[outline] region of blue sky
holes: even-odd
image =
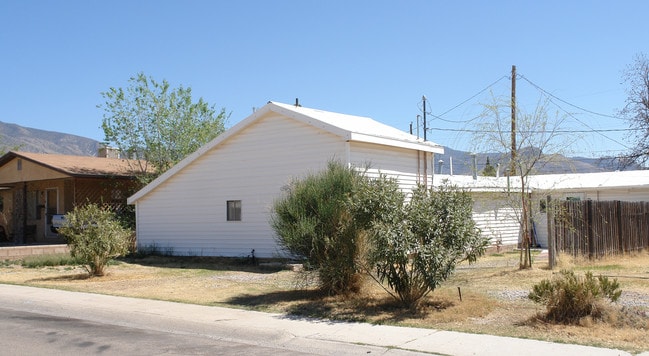
[[[465,123],[482,111],[482,104],[491,102],[490,95],[509,96],[511,65],[518,66],[517,94],[522,111],[532,111],[542,95],[530,82],[559,99],[562,107],[549,107],[561,114],[569,113],[569,126],[576,131],[626,129],[629,123],[612,117],[624,104],[626,96],[621,74],[637,53],[649,54],[646,15],[649,11],[649,1],[623,1],[290,1],[60,1],[0,0],[0,121],[103,140],[100,92],[128,85],[128,79],[139,72],[193,89],[193,95],[231,113],[228,126],[234,125],[270,100],[291,103],[298,97],[303,106],[363,116],[406,130],[421,112],[421,95],[428,97],[428,139],[455,149],[472,149],[471,123]],[[620,132],[610,131],[602,133],[588,133],[568,151],[581,156],[616,154],[631,145]]]

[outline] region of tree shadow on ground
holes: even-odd
[[[67,275],[38,278],[32,279],[25,281],[27,283],[37,282],[58,281],[66,281],[83,280],[87,280],[93,278],[89,273],[85,272],[84,273]]]
[[[331,321],[362,322],[370,322],[378,324],[388,324],[397,323],[411,319],[424,319],[431,313],[453,307],[455,303],[442,298],[430,298],[425,300],[416,308],[408,308],[390,296],[372,297],[365,295],[339,296],[328,296],[317,290],[289,290],[256,295],[249,294],[237,296],[229,299],[225,303],[233,306],[250,308],[263,311],[283,304],[286,318],[295,319],[323,319]]]
[[[287,265],[283,260],[273,259],[262,259],[249,257],[221,257],[199,256],[172,256],[150,255],[141,256],[137,255],[124,257],[119,259],[119,261],[148,267],[169,268],[192,269],[201,269],[217,271],[235,271],[257,273],[265,274],[274,273],[287,269]]]

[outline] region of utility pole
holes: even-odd
[[[426,97],[422,95],[423,105],[423,135],[424,143],[427,139],[427,135],[426,110]],[[427,154],[424,150],[424,167],[423,165],[424,173],[424,179],[425,177],[424,185],[427,189],[428,185],[427,163]],[[430,167],[433,171],[434,174],[434,166]]]
[[[511,151],[510,172],[510,176],[516,176],[516,164],[515,164],[517,156],[516,139],[516,66],[512,64],[511,103]]]
[[[426,106],[426,100],[427,100],[425,96],[422,96],[423,104],[423,137],[425,142],[427,139],[427,133]]]

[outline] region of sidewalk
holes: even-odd
[[[0,284],[0,299],[5,300],[16,300],[15,304],[40,313],[87,320],[88,310],[98,311],[102,322],[111,323],[114,319],[116,325],[121,325],[116,314],[133,316],[128,325],[140,324],[154,329],[156,325],[164,325],[164,320],[181,320],[199,325],[204,330],[229,330],[231,340],[246,342],[246,331],[254,330],[266,335],[269,344],[293,345],[319,341],[333,342],[352,345],[365,345],[385,348],[386,352],[402,350],[432,354],[455,355],[547,355],[557,356],[568,355],[589,355],[596,356],[631,355],[626,352],[618,350],[514,338],[425,329],[356,323],[323,321],[289,317],[284,315],[215,307],[83,293]],[[644,352],[642,356],[649,356],[649,352]]]

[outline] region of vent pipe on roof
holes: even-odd
[[[453,173],[453,159],[451,155],[449,158],[449,173],[452,177]]]
[[[295,101],[295,107],[301,107],[301,105],[299,103],[299,98],[296,98]]]
[[[473,179],[476,180],[477,180],[477,154],[475,153],[471,153],[470,155],[472,158],[472,167]]]

